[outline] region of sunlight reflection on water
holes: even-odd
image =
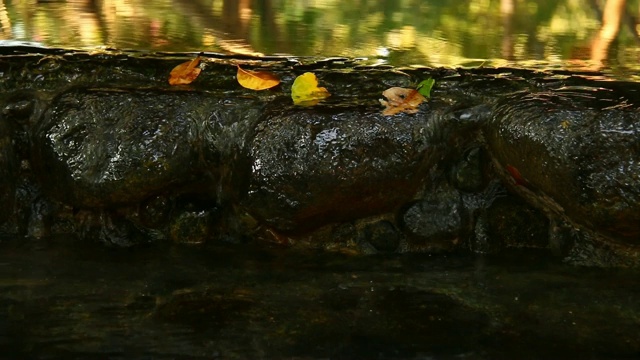
[[[502,0],[498,1],[466,0],[447,2],[433,0],[411,1],[402,0],[393,2],[378,0],[343,2],[335,0],[297,1],[277,0],[258,2],[246,0],[161,0],[150,3],[142,0],[76,0],[60,1],[8,0],[0,3],[0,45],[8,46],[19,40],[46,46],[81,49],[109,48],[171,52],[204,51],[243,55],[265,55],[365,57],[394,65],[459,66],[514,66],[540,69],[603,70],[617,76],[635,79],[640,41],[635,20],[640,9],[636,1],[629,1],[621,8],[609,13],[618,16],[619,21],[608,28],[602,25],[609,2],[596,2],[585,0],[562,0],[551,2],[543,0]]]

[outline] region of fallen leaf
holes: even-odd
[[[271,88],[276,86],[280,83],[280,79],[274,74],[269,72],[257,71],[245,70],[237,66],[237,80],[240,85],[246,88],[253,90],[263,90]]]
[[[528,184],[528,182],[522,176],[517,168],[511,165],[506,165],[506,169],[512,177],[516,185],[525,186],[525,188]]]
[[[295,105],[309,106],[316,105],[321,100],[331,96],[327,89],[323,87],[318,87],[318,81],[316,75],[310,72],[306,72],[295,79],[292,88],[292,98]]]
[[[416,89],[420,94],[427,98],[430,98],[430,93],[436,81],[432,78],[428,78],[428,79],[421,81],[418,85]]]
[[[198,67],[197,67],[200,61],[200,55],[194,59],[190,61],[180,64],[173,69],[170,74],[169,81],[169,85],[184,85],[192,83],[199,75],[202,70]]]
[[[386,116],[394,115],[403,112],[410,114],[416,113],[418,110],[418,106],[427,99],[415,89],[410,89],[397,87],[393,87],[384,91],[382,95],[386,97],[388,101],[381,99],[379,100],[382,105],[387,107],[383,110],[382,114]]]

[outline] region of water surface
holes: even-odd
[[[573,268],[542,255],[515,253],[499,258],[476,256],[386,255],[357,257],[318,252],[242,245],[218,244],[207,247],[108,249],[101,245],[51,239],[36,246],[12,242],[0,244],[0,352],[10,358],[53,359],[245,359],[276,358],[313,359],[470,359],[627,358],[639,354],[640,344],[637,273],[631,271]]]
[[[0,5],[0,42],[5,45],[27,42],[44,46],[83,49],[111,48],[163,52],[205,51],[229,54],[363,57],[375,62],[397,65],[456,66],[513,66],[544,69],[604,70],[618,77],[636,78],[640,54],[637,18],[640,12],[637,0],[622,1],[568,0],[468,0],[450,1],[428,0],[371,0],[349,1],[328,0],[302,1],[274,0],[259,1],[243,0],[160,0],[151,2],[142,0],[4,0]],[[604,14],[609,14],[608,27],[603,28]],[[605,13],[607,5],[615,9]],[[611,6],[621,2],[621,7]]]

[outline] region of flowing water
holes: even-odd
[[[116,249],[69,239],[2,239],[0,247],[0,358],[85,359],[224,359],[295,358],[446,359],[631,358],[640,355],[640,289],[636,270],[591,269],[568,266],[545,254],[513,252],[497,258],[481,256],[384,255],[356,256],[241,244],[213,244],[197,247],[181,246]],[[376,64],[460,67],[496,66],[593,71],[614,79],[637,80],[639,48],[637,18],[640,13],[639,1],[625,1],[616,13],[604,10],[615,1],[575,0],[346,1],[330,0],[206,0],[67,0],[0,0],[0,47],[20,46],[99,50],[112,48],[148,52],[214,52],[239,56],[274,55],[317,58],[349,57]],[[602,26],[605,13],[614,29]]]

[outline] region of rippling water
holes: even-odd
[[[107,47],[111,48],[169,52],[209,51],[229,54],[364,57],[374,62],[396,65],[457,66],[516,66],[541,69],[599,70],[617,76],[636,80],[640,50],[637,19],[640,12],[638,1],[548,0],[471,0],[449,1],[430,0],[366,1],[311,0],[303,1],[277,0],[256,1],[242,0],[161,0],[150,2],[142,0],[6,0],[0,3],[0,44],[7,45],[25,43],[55,47],[91,49]],[[608,26],[603,26],[605,16]]]

